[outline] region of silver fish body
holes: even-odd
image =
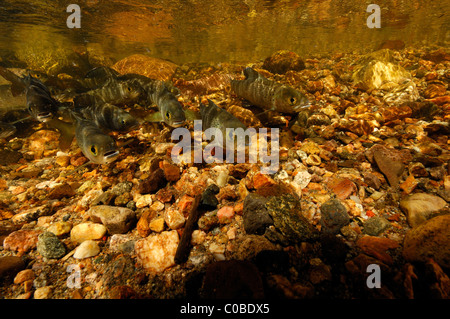
[[[126,111],[114,105],[107,103],[97,102],[83,108],[78,108],[76,111],[82,115],[85,119],[93,121],[96,125],[106,130],[124,132],[128,131],[140,125],[136,118]]]
[[[218,129],[222,134],[224,144],[227,145],[227,143],[236,143],[235,129],[241,128],[244,132],[248,128],[238,119],[233,115],[225,110],[218,107],[215,103],[208,99],[208,106],[200,104],[200,111],[203,129],[214,128]],[[232,130],[227,130],[227,128]],[[245,142],[248,144],[248,141]]]
[[[231,88],[238,96],[247,100],[251,103],[264,109],[278,112],[291,114],[296,113],[307,107],[309,107],[310,103],[306,96],[300,92],[286,85],[270,80],[266,78],[250,67],[246,67],[243,72],[245,76],[245,80],[231,80]]]
[[[137,74],[126,74],[118,78],[121,79],[134,80],[138,82],[146,92],[146,104],[150,105],[154,104],[157,105],[159,111],[162,119],[166,124],[172,127],[178,127],[184,124],[186,120],[186,117],[183,109],[180,103],[176,97],[168,88],[166,84],[162,81],[153,79]]]

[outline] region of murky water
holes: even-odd
[[[337,52],[360,51],[367,52],[377,47],[385,40],[403,40],[407,46],[446,45],[450,39],[450,21],[447,1],[394,0],[372,1],[349,0],[345,1],[317,0],[302,1],[298,0],[212,0],[208,1],[192,0],[173,1],[167,0],[139,1],[135,0],[107,1],[92,0],[76,1],[51,1],[39,0],[27,1],[3,0],[0,4],[0,55],[5,60],[17,60],[32,66],[36,63],[47,69],[51,69],[55,59],[59,61],[66,59],[76,66],[83,66],[78,56],[88,56],[91,62],[106,64],[134,53],[145,53],[152,56],[171,60],[177,63],[197,62],[252,61],[263,59],[278,49],[292,50],[303,56],[314,56]],[[69,13],[65,10],[70,3],[77,3],[81,9],[81,28],[69,29],[65,23]],[[366,19],[371,14],[365,11],[370,3],[377,3],[381,9],[381,29],[371,29],[366,26]]]

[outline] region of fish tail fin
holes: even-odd
[[[25,91],[26,86],[22,78],[21,78],[15,74],[11,71],[1,66],[0,67],[0,75],[8,81],[11,82],[11,92],[13,96],[17,96],[21,94]]]
[[[68,149],[70,146],[74,138],[75,134],[75,128],[73,124],[74,123],[70,123],[57,119],[51,119],[50,121],[46,122],[48,126],[55,129],[60,133],[59,144],[60,149],[64,151]]]

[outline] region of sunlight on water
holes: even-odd
[[[407,46],[417,46],[433,44],[445,45],[449,39],[449,18],[443,1],[379,1],[381,12],[381,29],[369,29],[365,22],[369,15],[366,11],[367,6],[374,1],[336,1],[256,0],[172,1],[165,0],[145,1],[98,1],[94,0],[78,1],[81,11],[81,29],[69,29],[66,25],[66,8],[72,1],[58,1],[51,4],[47,1],[39,0],[24,2],[5,0],[0,8],[0,25],[2,30],[0,55],[5,56],[15,55],[23,62],[28,55],[44,50],[56,52],[57,59],[71,51],[79,53],[86,51],[92,56],[101,56],[105,61],[109,59],[116,60],[134,53],[143,53],[180,63],[195,62],[253,61],[262,59],[279,49],[288,49],[304,56],[314,56],[337,52],[359,51],[366,52],[374,49],[386,40],[403,40]],[[42,59],[54,53],[41,53]]]

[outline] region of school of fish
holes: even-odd
[[[98,67],[91,70],[79,79],[73,79],[63,83],[58,79],[30,71],[25,75],[20,76],[8,69],[0,66],[0,75],[12,84],[8,88],[9,100],[24,98],[29,115],[35,121],[40,122],[60,132],[60,149],[67,149],[75,138],[78,146],[91,163],[100,164],[109,164],[119,157],[120,150],[110,132],[126,132],[137,128],[144,122],[160,122],[172,128],[180,127],[193,118],[202,119],[203,129],[214,128],[220,130],[226,139],[234,139],[234,136],[227,136],[227,128],[248,129],[240,120],[210,100],[207,105],[199,104],[199,114],[192,114],[185,110],[177,97],[167,83],[138,74],[121,74],[109,67]],[[267,79],[252,68],[248,67],[243,70],[245,80],[231,80],[231,88],[234,94],[265,111],[272,111],[289,114],[297,113],[310,106],[310,102],[302,93],[286,85]],[[136,118],[125,110],[125,106],[132,108],[136,104],[146,108],[156,106],[157,111],[143,118]],[[0,122],[0,139],[14,136],[16,129],[13,122]],[[0,117],[8,104],[0,100]]]

